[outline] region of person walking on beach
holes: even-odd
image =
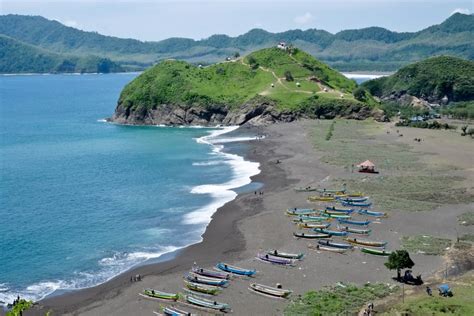
[[[432,289],[428,286],[427,285],[426,290],[427,294],[430,296],[432,296]]]

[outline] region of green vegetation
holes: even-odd
[[[172,105],[235,108],[259,96],[274,101],[278,110],[283,111],[294,111],[312,117],[319,117],[322,112],[326,113],[332,110],[332,116],[349,114],[371,104],[357,101],[351,95],[342,91],[350,91],[355,87],[355,83],[336,71],[314,59],[309,55],[294,48],[294,56],[285,51],[277,48],[267,48],[253,53],[241,60],[216,64],[203,68],[194,66],[186,62],[171,60],[164,61],[146,71],[125,87],[120,96],[119,103],[132,111],[148,110],[164,104]],[[291,77],[299,83],[285,81],[285,73],[291,69]],[[327,92],[321,91],[321,87],[325,84],[330,85]],[[319,79],[320,74],[325,80]]]
[[[469,226],[474,225],[474,211],[472,211],[464,213],[459,216],[458,215],[458,219],[462,225]]]
[[[408,120],[401,120],[394,125],[399,126],[403,126],[419,128],[436,129],[445,129],[447,130],[452,129],[456,129],[456,126],[450,125],[447,123],[441,123],[435,120],[433,121],[422,121],[412,122]]]
[[[334,119],[333,121],[329,127],[328,131],[326,135],[326,141],[329,141],[331,138],[333,134],[334,128],[336,122]]]
[[[294,30],[278,33],[272,33],[256,28],[235,38],[224,35],[214,35],[206,39],[196,41],[184,38],[171,38],[158,42],[144,42],[101,35],[95,32],[86,32],[63,25],[56,21],[48,20],[40,16],[0,15],[0,33],[27,44],[52,52],[81,56],[94,55],[110,59],[127,69],[143,69],[161,60],[175,58],[197,64],[208,64],[224,60],[228,57],[247,53],[265,47],[274,47],[279,40],[294,43],[314,56],[335,68],[342,71],[372,70],[379,71],[393,71],[407,64],[432,56],[443,54],[469,59],[474,59],[474,45],[472,40],[474,27],[474,16],[456,13],[442,23],[414,33],[399,33],[376,27],[371,27],[358,30],[348,30],[333,34],[323,30],[309,29],[304,31]]]
[[[433,315],[439,316],[444,315],[457,316],[474,315],[474,275],[471,273],[458,280],[447,283],[452,287],[454,295],[453,297],[442,297],[435,294],[433,297],[429,296],[424,292],[420,292],[414,295],[407,296],[404,303],[399,303],[393,306],[387,311],[381,314],[385,316],[408,315],[418,316]]]
[[[431,210],[443,204],[467,203],[473,200],[473,195],[464,188],[460,187],[464,178],[448,174],[454,167],[431,166],[421,162],[422,155],[411,150],[409,145],[392,142],[388,143],[373,136],[375,134],[381,134],[383,125],[372,121],[339,120],[329,143],[325,139],[331,121],[319,121],[311,126],[313,143],[317,151],[325,153],[320,161],[355,171],[351,176],[334,180],[334,186],[345,184],[356,191],[370,192],[370,196],[376,201],[380,210],[389,211],[393,210],[416,211]],[[357,173],[355,168],[356,164],[367,159],[373,161],[381,172],[381,176],[372,176],[368,177]],[[366,179],[361,182],[361,175]]]
[[[79,57],[70,55],[63,55],[52,53],[36,47],[26,44],[0,34],[0,73],[18,73],[29,72],[40,73],[54,73],[58,72],[63,73],[78,73],[91,72],[106,73],[123,71],[123,68],[106,58],[102,58],[94,56],[83,56]]]
[[[474,120],[474,101],[467,101],[463,102],[456,102],[443,107],[440,111],[443,115],[447,115],[457,119],[467,119]]]
[[[308,292],[302,296],[295,299],[287,306],[284,312],[285,315],[349,315],[356,314],[367,302],[385,297],[398,290],[398,287],[380,283],[372,284],[368,283],[359,287],[353,284],[336,286],[331,288]]]
[[[380,97],[386,97],[393,94],[402,94],[406,93],[410,95],[429,100],[440,100],[445,96],[451,101],[461,101],[474,99],[474,62],[454,57],[444,56],[430,58],[407,66],[399,70],[393,75],[372,80],[365,82],[362,86],[368,89],[371,94]]]
[[[452,242],[451,240],[447,239],[424,235],[420,235],[416,236],[406,236],[402,237],[402,247],[407,250],[413,252],[422,253],[428,255],[440,255],[444,254],[447,249],[451,246]]]
[[[16,303],[12,309],[6,313],[6,316],[19,316],[25,311],[29,309],[33,304],[33,302],[25,300],[26,299],[20,299],[20,301]]]
[[[410,257],[408,252],[405,250],[397,250],[393,252],[392,252],[388,258],[388,261],[384,264],[388,269],[393,270],[397,270],[397,280],[401,280],[401,270],[404,269],[411,269],[415,264]]]
[[[474,234],[465,234],[463,235],[459,238],[460,240],[474,242]]]

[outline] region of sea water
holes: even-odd
[[[251,176],[260,172],[258,163],[245,161],[241,156],[222,151],[230,142],[250,140],[254,137],[230,137],[226,133],[236,128],[232,127],[218,129],[120,126],[104,122],[104,118],[112,114],[121,89],[137,74],[109,74],[105,75],[56,75],[0,76],[0,305],[11,302],[18,294],[29,299],[38,300],[56,291],[72,290],[97,285],[134,266],[201,240],[201,235],[217,208],[236,197],[238,188],[249,184]]]

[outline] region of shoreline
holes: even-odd
[[[231,253],[237,255],[243,251],[245,246],[244,238],[238,230],[236,223],[247,215],[241,214],[231,214],[238,204],[238,200],[245,199],[245,196],[252,196],[253,192],[236,193],[236,197],[215,210],[205,229],[204,233],[200,235],[201,240],[181,248],[166,253],[155,259],[156,262],[148,263],[142,263],[123,272],[100,284],[91,287],[74,290],[63,290],[56,294],[52,293],[37,302],[36,307],[30,311],[41,315],[46,310],[53,310],[62,314],[73,312],[103,297],[111,298],[120,294],[121,288],[130,284],[130,276],[140,274],[142,278],[152,275],[168,274],[188,270],[196,260],[203,264],[216,264],[216,260],[212,258],[206,263],[209,253]],[[263,183],[263,189],[267,189],[262,178],[262,164],[257,160],[261,157],[252,153],[256,147],[261,148],[262,141],[256,146],[253,141],[241,140],[233,143],[243,142],[249,146],[247,152],[236,154],[223,147],[220,152],[225,155],[236,155],[251,163],[259,163],[259,173],[250,177],[250,182],[234,189],[242,188],[253,183]],[[233,235],[232,239],[223,244],[220,243],[219,237],[224,231],[229,235]],[[221,135],[237,133],[237,137],[242,131],[242,126],[233,130],[220,134]],[[247,131],[254,133],[260,131],[259,127],[247,127]],[[215,148],[218,144],[208,143]],[[212,137],[212,133],[202,137]],[[203,126],[199,128],[209,128]]]
[[[347,177],[360,180],[366,176],[352,173],[350,169],[324,162],[325,152],[312,141],[315,136],[324,138],[323,134],[315,134],[315,127],[323,123],[313,120],[303,120],[295,122],[276,124],[258,128],[255,133],[267,135],[264,140],[250,144],[245,159],[260,162],[261,174],[252,177],[252,182],[263,183],[264,196],[256,195],[252,192],[241,194],[215,212],[203,236],[203,242],[182,249],[173,260],[137,268],[99,286],[43,300],[31,313],[41,315],[50,310],[58,314],[87,315],[148,315],[158,308],[156,302],[137,296],[145,287],[174,293],[182,291],[183,273],[196,263],[205,268],[212,268],[219,261],[257,270],[256,282],[272,286],[277,282],[285,288],[292,289],[295,296],[339,282],[360,284],[380,282],[393,284],[393,272],[384,267],[385,258],[365,254],[357,250],[345,255],[308,250],[309,241],[295,239],[292,235],[296,228],[283,213],[284,209],[291,207],[316,207],[306,200],[308,193],[294,193],[293,186],[329,186],[339,179]],[[436,236],[455,240],[456,236],[469,231],[469,227],[460,227],[456,217],[474,205],[470,202],[466,204],[445,204],[429,210],[413,212],[401,210],[392,210],[389,217],[371,227],[374,239],[389,241],[389,250],[400,249],[402,236],[429,235],[436,231]],[[362,145],[372,146],[375,137],[381,143],[401,143],[409,145],[411,151],[422,154],[426,163],[437,164],[452,158],[452,154],[466,139],[456,137],[454,143],[448,131],[434,133],[428,130],[400,128],[407,137],[400,138],[393,135],[397,128],[390,124],[377,124],[378,131],[377,136],[369,136],[362,141]],[[229,287],[220,293],[217,300],[231,304],[235,315],[253,315],[282,314],[288,300],[269,300],[248,291],[248,278],[236,278]],[[304,252],[306,257],[293,268],[286,268],[268,264],[256,259],[255,255],[265,249],[275,249],[295,253]],[[438,272],[445,264],[443,256],[428,256],[418,252],[410,254],[416,265],[413,270],[413,274],[423,274],[423,280]],[[144,276],[143,282],[130,283],[130,276],[137,272]],[[410,140],[422,133],[426,142],[414,146]],[[456,157],[461,166],[466,166],[466,160],[461,157]],[[440,136],[445,145],[444,151],[439,151]]]

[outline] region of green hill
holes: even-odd
[[[195,63],[209,64],[221,61],[237,52],[244,54],[266,47],[273,47],[278,41],[286,41],[297,46],[338,70],[351,71],[361,70],[392,71],[410,63],[438,55],[450,55],[468,59],[474,59],[474,16],[456,13],[440,24],[432,26],[420,31],[400,33],[377,27],[372,27],[356,30],[346,30],[333,34],[323,30],[314,29],[302,30],[291,30],[279,33],[272,33],[256,28],[240,36],[214,35],[204,40],[195,40],[183,38],[171,38],[157,42],[146,42],[101,35],[95,32],[87,32],[65,26],[58,22],[49,20],[39,16],[5,15],[0,16],[0,33],[17,40],[55,53],[82,56],[90,54],[110,59],[127,69],[143,69],[162,60],[173,58]]]
[[[445,95],[449,101],[465,101],[474,100],[474,62],[454,57],[444,56],[440,56],[427,59],[404,67],[391,76],[380,78],[366,82],[362,86],[368,89],[372,95],[382,98],[389,99],[400,98],[406,95],[414,96],[425,100],[429,102],[440,102]]]
[[[170,60],[164,61],[146,71],[126,86],[121,93],[116,111],[111,120],[122,123],[137,124],[242,124],[250,120],[265,122],[284,120],[292,120],[300,116],[311,117],[333,117],[337,115],[364,118],[370,115],[374,103],[370,97],[362,101],[354,99],[352,93],[356,87],[356,83],[304,52],[295,48],[286,51],[275,47],[261,50],[239,59],[204,67],[198,67],[183,61]]]
[[[95,56],[77,56],[56,54],[34,46],[29,45],[13,39],[6,36],[0,35],[0,73],[71,73],[98,72],[103,73],[123,71],[123,68],[108,59]]]

